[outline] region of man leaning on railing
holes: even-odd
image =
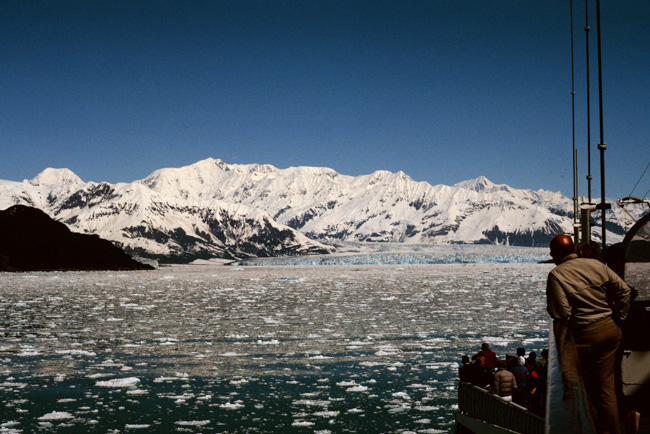
[[[617,323],[624,320],[628,315],[631,291],[629,287],[618,275],[597,259],[579,258],[575,252],[573,242],[568,235],[559,235],[551,241],[550,252],[556,267],[549,273],[546,288],[548,313],[556,320],[566,322],[576,344],[580,364],[582,368],[585,387],[594,416],[598,433],[620,433],[615,385],[616,352],[620,345],[623,333]]]

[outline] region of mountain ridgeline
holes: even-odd
[[[0,181],[0,210],[18,203],[35,207],[78,232],[96,234],[111,241],[129,253],[169,262],[185,262],[201,258],[239,258],[332,253],[336,241],[419,243],[447,244],[456,243],[546,246],[555,234],[571,230],[572,202],[560,193],[514,189],[505,185],[495,185],[483,177],[450,186],[416,182],[402,172],[378,171],[364,176],[346,176],[327,168],[301,167],[278,169],[269,165],[235,165],[208,158],[186,167],[161,169],[142,180],[117,184],[85,182],[68,169],[47,169],[33,179],[20,182]],[[622,238],[624,220],[620,218],[621,223],[613,226],[612,236]]]

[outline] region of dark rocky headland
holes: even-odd
[[[152,270],[152,266],[138,262],[110,242],[97,236],[71,232],[67,226],[50,218],[47,214],[38,209],[22,205],[15,205],[0,212],[0,271],[79,271],[102,270]]]

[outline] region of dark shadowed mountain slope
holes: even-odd
[[[0,271],[106,270],[146,270],[154,267],[137,262],[110,242],[95,235],[88,235],[71,232],[64,224],[53,220],[41,210],[23,205],[16,205],[0,212]]]

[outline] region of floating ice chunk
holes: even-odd
[[[402,406],[391,408],[388,411],[389,414],[393,414],[405,412],[410,410],[412,408],[411,407],[406,405],[402,405]]]
[[[168,341],[160,342],[160,344],[158,345],[165,346],[171,346],[176,344],[176,341],[174,340],[170,340]]]
[[[149,393],[145,390],[139,389],[135,389],[133,390],[129,390],[125,393],[130,396],[141,396],[146,395]]]
[[[74,355],[89,356],[91,357],[96,356],[96,353],[91,351],[79,350],[58,350],[57,349],[56,354],[65,354]]]
[[[416,383],[414,384],[410,384],[412,385],[407,386],[408,388],[419,389],[430,389],[431,387],[427,385]]]
[[[91,374],[86,377],[90,379],[95,379],[102,378],[111,377],[115,375],[111,373],[97,373],[95,374]]]
[[[133,377],[127,377],[129,378],[113,379],[114,380],[100,381],[96,382],[95,387],[115,388],[125,388],[134,386],[140,382],[139,378]]]
[[[382,366],[386,364],[385,362],[375,362],[366,361],[358,363],[360,366],[369,367],[373,367]]]
[[[391,394],[393,397],[402,399],[406,401],[411,400],[411,397],[405,392],[395,392]]]
[[[337,417],[340,413],[340,411],[319,411],[319,412],[312,413],[314,414],[314,416],[329,418]]]
[[[122,345],[123,348],[138,348],[142,346],[141,344],[127,343]]]
[[[321,355],[316,355],[309,358],[310,359],[328,359],[332,358],[332,357]]]
[[[258,340],[256,343],[259,345],[279,345],[280,342],[278,340],[272,339],[274,340],[266,341]]]
[[[298,420],[297,420],[292,423],[292,426],[299,427],[306,427],[313,426],[314,424],[313,422]]]
[[[346,389],[346,392],[365,392],[369,389],[368,388],[367,386],[358,385],[358,386],[351,387]]]
[[[204,426],[209,424],[212,422],[209,420],[198,420],[194,421],[176,421],[175,424],[181,426]]]
[[[331,404],[330,403],[329,401],[319,400],[298,400],[293,402],[294,405],[307,406],[327,407]]]
[[[31,346],[21,346],[21,352],[17,354],[17,356],[26,357],[35,356],[40,355],[40,352],[35,348]]]
[[[226,352],[219,355],[226,357],[234,357],[247,356],[247,354],[243,354],[234,352]]]
[[[227,402],[218,406],[222,409],[229,410],[236,410],[240,409],[244,407],[244,404],[238,401],[234,403]]]
[[[112,359],[107,359],[107,360],[97,365],[97,366],[104,367],[119,367],[123,366],[123,364],[114,362]]]
[[[160,376],[162,377],[158,377],[153,380],[154,383],[170,382],[173,381],[182,380],[182,378],[178,377],[170,377]]]
[[[380,350],[375,353],[376,356],[396,356],[400,354],[400,350],[394,347],[390,346],[382,346]]]
[[[149,424],[126,424],[125,427],[125,429],[147,429],[151,427],[151,425]]]
[[[427,412],[440,410],[442,408],[439,406],[416,406],[415,409],[422,412]]]
[[[38,418],[39,421],[45,421],[64,420],[71,419],[75,417],[71,414],[67,412],[62,412],[54,411],[49,413],[48,413]]]
[[[5,383],[0,383],[0,387],[5,388],[17,388],[21,389],[25,388],[28,384],[27,383],[9,382],[3,382]]]

